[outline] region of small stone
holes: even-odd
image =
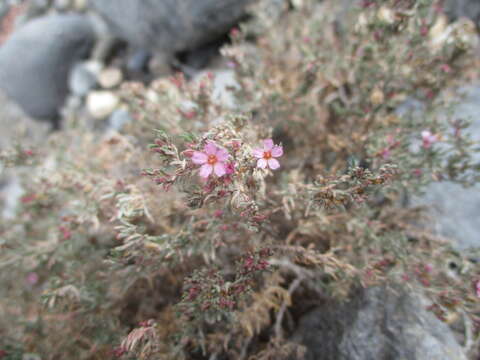
[[[112,114],[115,109],[118,105],[120,100],[116,95],[111,92],[107,91],[93,91],[88,95],[86,104],[89,112],[95,119],[103,119]]]
[[[0,199],[2,199],[4,203],[3,205],[2,218],[5,219],[14,219],[17,214],[17,207],[20,202],[20,200],[25,191],[22,186],[20,180],[15,177],[5,185],[0,188]]]
[[[386,24],[390,25],[395,23],[395,14],[392,9],[389,8],[385,6],[382,6],[378,11],[377,16],[379,20]]]
[[[77,11],[85,11],[87,7],[87,0],[74,0],[73,3],[73,8]]]
[[[71,4],[70,0],[55,0],[55,4],[54,4],[56,9],[60,11],[66,11],[70,8]]]
[[[86,68],[92,73],[96,75],[98,77],[104,67],[104,65],[99,61],[93,60],[89,60],[84,63]]]
[[[240,86],[237,81],[235,77],[235,72],[232,70],[222,70],[214,72],[215,78],[214,77],[213,90],[212,97],[216,103],[225,106],[226,108],[233,109],[237,107],[234,92],[239,90]]]
[[[41,357],[39,355],[32,353],[26,353],[28,354],[23,354],[22,359],[23,360],[41,360]]]
[[[373,105],[377,106],[383,103],[385,98],[383,93],[379,88],[375,88],[372,92],[370,96],[370,101]]]
[[[92,72],[86,64],[82,63],[75,66],[70,74],[69,81],[69,87],[73,94],[82,97],[84,96],[96,86],[97,81],[97,77],[94,72]]]
[[[120,131],[126,124],[130,123],[134,120],[133,119],[130,113],[127,109],[123,108],[119,108],[113,112],[109,118],[108,125],[109,123],[109,128],[114,130],[116,131]]]
[[[112,88],[117,86],[121,83],[123,79],[123,75],[121,70],[118,68],[111,67],[105,69],[100,73],[99,78],[99,84],[104,88]]]
[[[160,99],[159,95],[156,91],[152,89],[148,89],[146,93],[145,97],[149,102],[154,103],[158,103]]]
[[[148,64],[152,56],[152,55],[149,51],[142,49],[140,49],[133,53],[129,58],[127,62],[127,70],[131,72],[138,73],[142,73],[147,71],[148,69]]]

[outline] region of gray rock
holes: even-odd
[[[68,92],[68,75],[70,70],[77,61],[86,56],[94,41],[94,34],[89,20],[82,15],[54,15],[40,18],[29,22],[12,35],[0,49],[0,86],[9,97],[21,106],[26,113],[37,119],[49,119],[56,118]]]
[[[480,1],[476,0],[447,0],[445,6],[445,10],[450,17],[455,19],[461,17],[467,17],[474,21],[477,26],[480,26]]]
[[[8,12],[10,8],[10,7],[7,2],[4,2],[0,3],[0,22],[3,18]]]
[[[304,316],[301,320],[293,339],[306,346],[307,350],[306,360],[387,360],[391,359],[414,360],[463,360],[467,359],[449,327],[436,318],[432,313],[426,311],[418,299],[398,288],[394,289],[387,289],[383,287],[376,287],[358,291],[348,303],[333,302],[320,307]]]
[[[79,63],[74,66],[71,72],[69,78],[69,88],[71,92],[75,95],[82,97],[88,94],[88,92],[95,88],[97,81],[97,75],[89,68],[88,64],[84,63]]]
[[[149,51],[142,49],[140,49],[136,51],[130,56],[129,57],[126,65],[127,71],[134,73],[145,73],[148,67],[148,63],[152,55]]]
[[[71,7],[71,3],[70,0],[55,0],[55,1],[54,5],[57,10],[62,11],[67,11]]]
[[[480,184],[467,188],[457,184],[445,181],[430,184],[425,190],[425,194],[420,197],[415,197],[411,200],[413,205],[425,205],[429,206],[433,221],[432,226],[433,230],[439,235],[450,238],[454,241],[453,245],[457,250],[462,251],[471,248],[480,248]],[[480,112],[480,86],[463,89],[464,97],[455,108],[454,113],[455,117],[468,120],[472,120],[472,124],[468,130],[473,140],[480,142],[480,119],[478,115]],[[476,163],[480,163],[480,153],[472,154],[472,157]]]
[[[130,113],[127,109],[123,109],[121,108],[114,111],[109,118],[108,123],[108,127],[116,131],[120,131],[126,124],[130,123],[134,120],[133,119]]]
[[[140,1],[124,0],[89,0],[90,6],[101,14],[110,25],[114,33],[119,37],[130,42],[134,47],[155,51],[167,55],[196,48],[208,43],[223,35],[244,16],[246,5],[252,0],[144,0]]]

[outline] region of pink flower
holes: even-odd
[[[426,149],[430,148],[432,144],[438,141],[438,136],[433,134],[429,131],[428,130],[424,130],[421,134],[423,143],[423,147]]]
[[[34,285],[38,283],[39,279],[39,277],[36,272],[31,272],[27,275],[26,279],[27,283],[33,286]]]
[[[283,147],[278,145],[274,145],[273,140],[271,139],[267,139],[263,141],[263,149],[259,148],[253,149],[253,156],[258,158],[257,167],[264,169],[268,167],[273,170],[279,169],[280,164],[275,158],[281,157],[283,154]]]
[[[381,151],[381,155],[384,160],[386,160],[390,158],[391,154],[391,152],[389,148],[385,148]]]
[[[202,165],[200,168],[200,177],[207,178],[213,173],[219,177],[221,177],[227,173],[227,166],[226,162],[229,156],[228,152],[224,149],[219,147],[213,142],[208,142],[205,146],[203,152],[198,151],[194,151],[192,158],[192,160],[195,164]]]
[[[476,293],[477,297],[479,297],[480,299],[480,281],[479,279],[476,283]]]

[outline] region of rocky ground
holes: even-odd
[[[0,64],[0,149],[12,145],[17,137],[26,135],[32,143],[44,141],[51,127],[60,128],[62,118],[73,115],[93,129],[121,131],[123,125],[134,120],[118,94],[121,84],[127,80],[146,81],[181,69],[190,78],[194,78],[208,66],[217,73],[215,90],[218,97],[233,106],[234,100],[225,89],[236,84],[230,69],[218,59],[218,48],[231,28],[244,17],[248,0],[203,1],[195,0],[117,0],[113,7],[113,0],[33,0],[24,2],[6,1],[0,4],[1,29]],[[316,309],[302,320],[295,339],[309,346],[309,359],[464,359],[465,355],[450,329],[418,305],[419,301],[400,291],[390,292],[384,289],[373,289],[361,293],[357,300],[345,305],[327,304],[324,309]],[[431,185],[425,196],[414,200],[415,205],[426,204],[432,206],[432,227],[442,236],[455,239],[458,251],[480,250],[480,190],[478,186],[466,189],[454,184],[443,182]],[[480,141],[480,84],[466,88],[467,95],[456,108],[457,116],[472,119],[472,136]],[[448,1],[444,7],[452,17],[467,15],[480,24],[480,1]],[[21,191],[14,177],[3,174],[0,183],[3,187],[0,197],[8,206],[4,216],[10,216]],[[273,5],[283,7],[285,2],[272,0]]]

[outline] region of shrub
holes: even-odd
[[[1,155],[3,163],[14,167],[26,191],[19,205],[17,217],[1,224],[0,283],[6,294],[0,306],[1,347],[3,358],[13,359],[23,353],[37,353],[44,359],[77,358],[195,359],[220,357],[232,359],[280,359],[305,350],[288,340],[295,320],[307,310],[307,303],[327,298],[345,298],[353,286],[400,282],[429,297],[432,311],[445,322],[463,314],[468,324],[479,324],[479,271],[441,240],[419,227],[421,210],[405,207],[405,195],[421,192],[429,182],[443,180],[472,184],[479,178],[471,156],[475,144],[468,136],[468,120],[451,116],[452,97],[445,90],[463,82],[474,61],[470,53],[476,37],[468,21],[446,25],[442,12],[428,0],[362,1],[358,8],[339,11],[334,2],[303,1],[272,25],[260,21],[266,17],[261,7],[254,20],[231,33],[232,43],[221,50],[235,73],[234,103],[219,102],[214,93],[215,74],[208,74],[188,83],[181,75],[157,80],[149,86],[133,83],[123,85],[122,95],[136,117],[121,133],[91,133],[71,120],[64,131],[52,135],[47,144],[26,151],[21,146]],[[402,104],[412,100],[422,101],[422,111],[398,111]],[[453,258],[463,269],[454,275],[445,265],[445,258]],[[478,327],[468,333],[478,338]]]

